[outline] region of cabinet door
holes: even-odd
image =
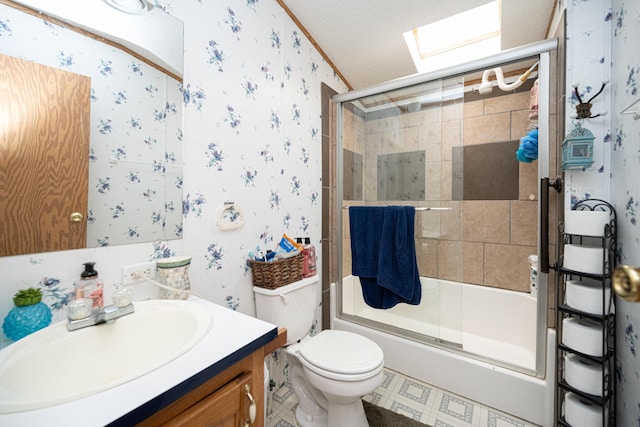
[[[244,427],[248,421],[251,402],[245,391],[245,386],[250,387],[252,382],[252,375],[250,371],[233,380],[217,391],[209,395],[200,401],[172,419],[165,425],[170,426],[181,426],[190,427],[194,426],[219,427]]]

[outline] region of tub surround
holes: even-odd
[[[187,353],[158,369],[127,383],[94,395],[63,404],[36,410],[0,415],[0,425],[7,426],[32,425],[65,426],[81,426],[96,425],[127,426],[137,424],[196,389],[209,380],[261,349],[267,352],[278,346],[282,336],[275,325],[271,324],[199,298],[191,296],[190,300],[202,305],[210,311],[213,321],[211,330],[203,340]],[[262,384],[262,377],[255,381]]]
[[[447,350],[390,334],[337,317],[335,301],[336,285],[332,284],[331,328],[353,332],[364,336],[372,340],[381,347],[385,356],[385,367],[473,400],[542,426],[553,425],[553,407],[555,372],[555,330],[547,328],[546,341],[546,377],[539,378],[512,370]]]

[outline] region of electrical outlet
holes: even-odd
[[[127,285],[139,282],[144,280],[144,278],[152,280],[156,278],[156,262],[145,262],[143,263],[124,266],[122,268],[122,285]]]

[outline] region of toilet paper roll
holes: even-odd
[[[564,318],[562,324],[562,343],[572,349],[585,354],[598,357],[603,356],[603,330],[602,325],[593,321],[587,319],[573,318]]]
[[[602,408],[592,403],[585,399],[580,397],[574,393],[569,392],[565,394],[564,403],[564,415],[565,421],[574,427],[600,427],[608,424],[608,414],[605,413],[605,421],[603,424],[603,417]]]
[[[563,267],[567,269],[590,274],[603,274],[603,257],[606,253],[606,251],[599,247],[571,245],[573,244],[566,244],[564,247],[564,258]]]
[[[591,314],[602,315],[610,312],[611,298],[611,288],[603,285],[603,283],[585,278],[581,281],[575,280],[570,280],[566,282],[565,293],[565,300],[566,304],[575,309]],[[604,305],[603,302],[603,293],[604,295]]]
[[[564,379],[569,385],[580,391],[597,396],[602,396],[602,366],[589,360],[574,354],[565,354]],[[607,373],[606,366],[605,368],[605,374]]]
[[[610,213],[603,211],[583,211],[571,210],[565,212],[565,225],[564,229],[565,233],[589,236],[603,236],[605,225],[609,223]]]

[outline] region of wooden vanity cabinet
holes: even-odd
[[[264,399],[264,357],[283,345],[286,341],[286,329],[280,329],[276,339],[233,365],[209,380],[194,390],[164,408],[142,422],[138,426],[188,426],[243,427],[247,426],[263,427]],[[253,423],[249,422],[250,407],[251,403],[246,391],[251,394],[255,406],[256,417]]]

